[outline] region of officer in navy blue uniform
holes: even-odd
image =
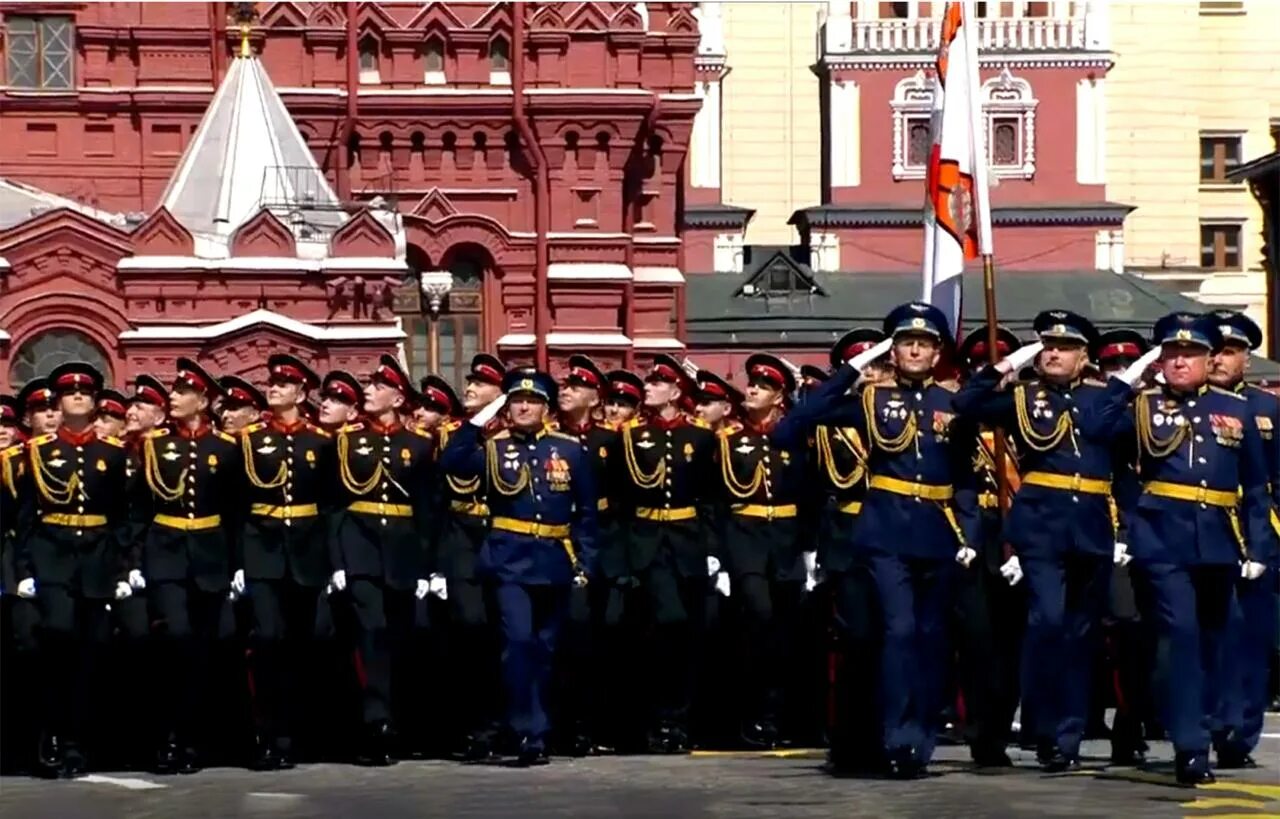
[[[56,366],[47,379],[61,409],[62,423],[57,432],[31,438],[25,449],[32,490],[22,494],[26,508],[18,513],[20,532],[15,555],[16,594],[35,599],[40,613],[39,648],[41,687],[44,695],[39,706],[44,729],[39,761],[46,775],[72,777],[86,773],[87,761],[80,746],[88,720],[97,667],[110,634],[109,602],[132,594],[121,549],[121,538],[128,526],[124,494],[126,456],[122,439],[97,436],[92,425],[96,394],[101,390],[104,376],[89,364],[74,362]]]
[[[741,682],[744,692],[740,721],[742,738],[749,746],[773,748],[781,738],[779,721],[784,715],[784,674],[793,667],[789,639],[798,616],[806,573],[801,551],[798,510],[806,494],[807,460],[806,436],[801,428],[779,427],[797,385],[791,369],[775,356],[756,352],[745,361],[747,388],[743,397],[743,422],[718,430],[719,492],[726,510],[720,520],[723,557],[735,595],[741,606],[744,649]]]
[[[952,391],[934,382],[932,372],[944,347],[953,343],[945,314],[928,304],[913,301],[892,310],[884,322],[884,332],[892,338],[896,382],[869,386],[852,402],[844,397],[859,375],[854,365],[844,364],[781,422],[807,429],[820,423],[867,431],[869,488],[853,533],[855,548],[866,557],[876,586],[885,631],[881,681],[883,739],[889,776],[911,778],[922,775],[935,746],[935,718],[942,705],[948,649],[947,632],[957,564],[969,565],[977,554],[967,543],[975,539],[976,522],[972,464],[976,433],[956,418]]]
[[[1112,444],[1083,437],[1077,429],[1079,413],[1102,395],[1102,387],[1082,382],[1081,373],[1098,333],[1086,318],[1062,309],[1037,314],[1033,325],[1043,349],[1038,353],[1040,377],[999,392],[996,388],[1010,369],[1008,361],[986,367],[974,375],[956,397],[955,406],[965,417],[1002,428],[1010,435],[1018,453],[1022,479],[1004,527],[1004,539],[1015,553],[1018,569],[1025,573],[1029,599],[1026,643],[1028,676],[1022,689],[1034,693],[1038,760],[1048,773],[1077,768],[1089,705],[1094,648],[1108,601],[1115,539],[1112,511]]]
[[[1208,384],[1209,354],[1223,342],[1218,319],[1177,312],[1158,321],[1153,332],[1165,384],[1135,393],[1133,386],[1148,362],[1145,356],[1119,377],[1111,376],[1103,397],[1080,413],[1080,431],[1105,443],[1137,437],[1141,491],[1128,516],[1128,547],[1143,582],[1149,584],[1158,631],[1167,644],[1169,669],[1164,695],[1165,722],[1176,751],[1176,770],[1179,783],[1194,785],[1215,781],[1209,765],[1211,699],[1206,696],[1224,686],[1226,631],[1236,577],[1255,580],[1265,575],[1270,536],[1267,464],[1262,439],[1245,397]]]
[[[1263,333],[1251,319],[1235,311],[1218,311],[1213,314],[1223,338],[1222,349],[1215,355],[1210,372],[1210,383],[1245,397],[1250,416],[1264,444],[1273,503],[1270,519],[1275,533],[1266,556],[1267,572],[1258,580],[1238,579],[1232,621],[1228,630],[1232,643],[1227,655],[1235,660],[1232,677],[1221,698],[1221,729],[1216,738],[1218,768],[1243,768],[1257,765],[1250,755],[1260,739],[1268,701],[1269,665],[1275,650],[1277,629],[1280,625],[1280,519],[1276,510],[1280,508],[1280,396],[1244,382],[1250,352],[1260,346]]]
[[[162,736],[156,762],[158,773],[192,773],[202,768],[197,748],[210,700],[208,685],[224,607],[235,569],[243,499],[243,468],[237,439],[210,426],[208,415],[211,399],[222,394],[218,382],[194,361],[180,357],[169,400],[172,428],[154,429],[142,438],[141,468],[145,486],[133,499],[138,505],[137,517],[151,521],[138,548],[130,557],[129,568],[139,570],[145,579],[153,623],[157,623],[155,650],[158,693],[161,701],[157,717]]]
[[[595,568],[599,497],[592,465],[583,457],[578,439],[548,428],[549,408],[557,402],[556,384],[548,374],[531,370],[509,371],[503,385],[505,400],[497,399],[458,430],[441,458],[443,469],[465,469],[482,476],[492,515],[491,530],[480,551],[477,571],[495,586],[504,642],[502,661],[510,729],[519,740],[519,765],[546,764],[549,724],[545,704],[552,673],[557,638],[567,612],[571,585],[587,583]],[[481,429],[505,403],[509,427],[485,439]]]
[[[330,433],[304,419],[299,408],[309,391],[318,388],[320,379],[304,362],[289,354],[274,354],[268,358],[267,402],[271,411],[270,421],[249,424],[240,434],[249,508],[239,545],[241,556],[232,586],[238,593],[247,593],[253,617],[252,658],[259,725],[258,747],[252,765],[256,770],[288,769],[294,766],[292,741],[298,722],[299,705],[306,696],[299,677],[311,656],[319,599],[331,573],[322,515],[332,499],[333,441]]]
[[[400,410],[415,392],[410,379],[393,356],[383,355],[363,390],[366,420],[346,425],[335,434],[336,492],[327,521],[333,591],[346,594],[356,621],[357,654],[361,668],[363,736],[355,758],[358,764],[380,766],[391,765],[392,721],[403,709],[396,701],[411,695],[398,684],[406,679],[405,650],[415,622],[416,602],[427,596],[431,571],[430,539],[435,527],[435,439],[430,432],[404,427]]]

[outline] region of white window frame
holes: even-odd
[[[988,80],[982,84],[981,97],[985,122],[984,126],[989,175],[993,178],[1010,178],[1033,179],[1035,172],[1035,116],[1038,100],[1034,97],[1030,83],[1025,79],[1014,76],[1007,67],[998,76]],[[1017,118],[1021,120],[1020,137],[1020,163],[996,167],[993,161],[993,121],[998,118]]]
[[[921,69],[912,76],[897,82],[891,104],[894,126],[892,173],[895,180],[925,179],[928,163],[917,166],[908,165],[910,132],[907,124],[910,119],[922,116],[927,119],[931,117],[934,80]]]

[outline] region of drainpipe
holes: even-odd
[[[349,147],[358,115],[358,93],[359,85],[358,62],[357,23],[358,6],[355,2],[347,4],[347,17],[345,26],[346,40],[346,113],[340,137],[337,188],[337,195],[341,203],[351,202],[352,192],[350,188],[350,164]]]
[[[623,231],[628,237],[624,252],[624,261],[632,276],[625,282],[623,298],[623,334],[633,342],[624,352],[624,369],[634,369],[635,363],[634,335],[635,329],[635,297],[634,274],[635,241],[634,232],[635,210],[633,202],[624,201],[623,224]],[[648,136],[652,134],[661,112],[661,96],[655,92],[652,105],[642,125],[639,136],[642,158],[646,149]],[[642,190],[632,191],[638,195]],[[642,189],[644,180],[639,180]]]
[[[215,93],[220,83],[223,75],[224,67],[225,38],[223,34],[223,28],[226,18],[226,11],[225,2],[214,2],[210,7],[211,68],[212,78],[212,86]]]
[[[534,311],[535,365],[545,371],[548,367],[547,334],[549,329],[550,319],[547,272],[549,261],[548,237],[549,225],[549,172],[546,157],[528,120],[524,106],[525,76],[525,22],[522,4],[513,2],[508,5],[511,10],[513,35],[513,59],[511,71],[513,107],[512,118],[522,143],[528,150],[534,173],[535,271],[535,307]]]

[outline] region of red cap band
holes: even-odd
[[[0,405],[0,419],[7,421],[12,421],[16,420],[16,413],[12,406],[6,405]]]
[[[598,388],[600,386],[599,381],[594,372],[586,368],[580,367],[574,367],[570,369],[569,377],[576,378],[581,381],[592,387]]]
[[[375,373],[390,385],[404,392],[408,393],[408,386],[403,380],[399,372],[393,368],[385,365],[379,367]]]
[[[847,360],[858,354],[875,346],[879,342],[873,341],[859,341],[851,344],[844,350],[841,357],[845,360]]]
[[[356,391],[347,383],[343,381],[335,380],[330,382],[326,390],[326,394],[332,394],[340,399],[351,403],[355,403],[359,397]]]
[[[700,391],[707,394],[713,395],[719,399],[728,400],[728,394],[721,385],[715,382],[707,382],[700,386]]]
[[[452,402],[447,394],[442,390],[433,386],[428,386],[423,394],[428,403],[432,403],[442,408],[447,412],[452,410]]]
[[[634,383],[623,381],[618,381],[613,383],[613,392],[628,395],[638,400],[642,397],[641,391]]]
[[[104,399],[99,401],[97,407],[98,411],[103,413],[122,417],[126,415],[126,409],[124,405],[117,401],[112,399]]]
[[[673,368],[665,364],[658,364],[652,370],[651,375],[673,382],[678,383],[681,381],[680,374],[676,372]]]
[[[77,386],[83,384],[88,385],[92,385],[92,380],[86,373],[66,373],[58,378],[56,382],[56,386],[61,387],[68,387]]]
[[[31,408],[42,404],[51,402],[53,398],[52,390],[46,387],[35,390],[27,397],[26,407]]]
[[[272,376],[296,383],[305,384],[307,379],[303,372],[294,366],[285,364],[275,366],[272,371]]]
[[[149,386],[144,386],[137,389],[134,398],[163,407],[167,402],[167,398],[160,392],[154,388]]]
[[[503,378],[502,373],[488,364],[481,363],[474,366],[473,371],[473,375],[478,376],[482,379],[498,385],[502,384]]]
[[[987,343],[984,341],[978,341],[970,349],[969,356],[970,360],[979,360],[987,357]],[[1000,356],[1006,356],[1009,351],[1009,345],[1003,340],[997,341],[997,350]]]
[[[770,381],[780,386],[786,385],[786,380],[781,372],[774,367],[763,364],[757,364],[751,371],[752,376],[760,377]]]
[[[236,402],[253,405],[257,403],[253,396],[245,390],[238,387],[233,387],[227,391],[227,396]]]
[[[180,371],[178,375],[178,380],[184,382],[191,387],[203,393],[208,391],[209,385],[199,374],[192,371]]]
[[[1119,342],[1102,347],[1099,351],[1098,356],[1100,360],[1122,357],[1140,358],[1142,354],[1138,345],[1131,342]]]

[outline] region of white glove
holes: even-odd
[[[480,428],[484,428],[489,422],[493,420],[506,403],[507,397],[503,393],[481,409],[470,419],[469,423]]]
[[[1255,561],[1244,561],[1241,565],[1241,578],[1248,580],[1256,580],[1261,577],[1266,570],[1266,565]]]
[[[721,569],[721,563],[716,556],[707,556],[707,566],[708,578],[717,575]]]
[[[1036,342],[1018,348],[1005,357],[997,366],[1001,372],[1016,372],[1020,370],[1043,350],[1044,346],[1043,342]]]
[[[818,576],[817,555],[815,551],[805,551],[802,555],[806,571],[805,588],[805,592],[812,592],[816,587],[818,583]]]
[[[869,364],[887,353],[891,348],[893,343],[892,338],[886,338],[870,348],[856,355],[846,362],[857,371],[861,371]]]
[[[1114,549],[1114,563],[1122,567],[1127,565],[1132,560],[1132,556],[1128,554],[1127,548],[1127,544],[1122,542],[1116,542]]]
[[[719,572],[716,576],[714,587],[717,592],[726,598],[730,596],[730,579],[727,572]]]
[[[227,600],[232,603],[236,602],[239,598],[239,594],[233,589],[228,591]]]
[[[238,595],[243,594],[245,590],[246,586],[244,571],[238,568],[235,572],[231,581],[231,589]]]
[[[419,600],[425,599],[430,590],[430,584],[428,580],[419,578],[416,582],[415,597]]]
[[[448,599],[447,581],[443,576],[437,573],[433,573],[429,579],[429,593],[444,601]]]
[[[588,580],[587,575],[580,573],[574,575],[573,582],[574,587],[582,588],[588,585]]]
[[[121,581],[117,583],[114,596],[116,600],[122,600],[131,596],[134,591],[128,582]]]
[[[968,568],[977,555],[976,551],[970,547],[966,546],[962,546],[957,552],[954,559],[965,568]]]
[[[330,582],[326,584],[324,592],[325,596],[329,596],[333,594],[334,590],[334,585]]]
[[[34,598],[36,595],[36,582],[34,578],[27,578],[18,583],[16,591],[17,595],[21,598]]]
[[[340,592],[345,591],[347,584],[345,570],[337,570],[332,575],[330,583],[333,589]]]
[[[1130,365],[1121,373],[1117,376],[1113,375],[1132,387],[1138,383],[1151,365],[1160,357],[1162,346],[1158,344]]]
[[[1000,568],[1000,573],[1006,580],[1010,586],[1016,586],[1023,578],[1023,573],[1018,556],[1014,555],[1009,558]]]
[[[131,587],[136,590],[142,590],[146,588],[145,578],[139,569],[133,569],[128,574],[128,582]]]

